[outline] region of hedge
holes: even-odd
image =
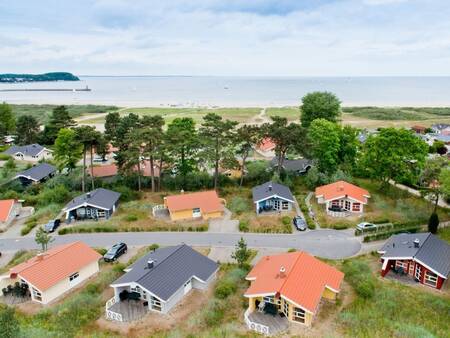
[[[183,232],[185,231],[190,232],[204,232],[208,230],[208,225],[202,225],[204,226],[181,228],[183,227],[175,228],[165,227],[161,226],[149,228],[143,227],[137,227],[121,228],[114,226],[106,226],[84,227],[83,226],[77,227],[72,227],[62,228],[58,230],[58,234],[62,235],[74,233],[90,233],[113,232],[155,232],[160,231]]]
[[[400,229],[396,229],[391,231],[378,233],[370,235],[364,236],[363,241],[364,242],[369,242],[377,240],[387,239],[393,235],[404,232],[416,233],[417,232],[421,229],[421,227],[416,225],[417,226],[411,227],[407,227]]]

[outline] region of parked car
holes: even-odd
[[[302,231],[308,230],[307,229],[307,224],[305,220],[301,216],[297,216],[293,218],[293,223],[297,230]]]
[[[47,232],[54,232],[60,224],[61,223],[60,219],[53,219],[55,220],[51,220],[44,226],[44,230]]]
[[[360,230],[363,231],[371,229],[375,229],[377,226],[374,224],[366,222],[361,222],[363,223],[359,223],[356,227]]]
[[[116,261],[119,257],[127,252],[127,246],[126,244],[121,242],[122,243],[117,243],[112,246],[106,253],[103,257],[104,261],[107,262],[111,262]]]

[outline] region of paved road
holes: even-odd
[[[129,245],[148,245],[155,243],[162,245],[174,245],[182,243],[195,246],[212,246],[233,247],[242,235],[244,237],[249,247],[260,248],[282,248],[286,249],[293,248],[306,251],[319,257],[339,259],[352,256],[358,253],[362,247],[360,241],[349,233],[344,231],[324,230],[309,231],[304,233],[284,234],[257,234],[221,233],[167,232],[146,232],[74,234],[59,236],[55,236],[55,240],[50,246],[80,240],[93,247],[107,247],[119,241],[123,241]],[[13,251],[21,249],[39,248],[32,237],[23,238],[0,238],[0,251]]]

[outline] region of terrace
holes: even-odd
[[[255,311],[251,312],[247,309],[244,315],[246,323],[249,329],[265,335],[276,335],[281,333],[285,331],[289,328],[289,322],[287,318],[283,316],[278,313],[272,313],[264,311]]]
[[[148,312],[148,303],[141,300],[129,299],[118,301],[113,297],[106,304],[105,309],[106,319],[111,320],[122,322],[128,322],[135,321],[145,316]]]

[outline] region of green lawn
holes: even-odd
[[[417,107],[344,107],[343,112],[359,117],[376,120],[420,120],[437,119],[450,116],[450,107],[435,108]]]
[[[445,240],[450,243],[450,227],[447,226],[447,227],[440,228],[438,231],[438,235],[441,239]]]
[[[266,113],[269,117],[278,116],[284,117],[288,119],[290,121],[294,121],[298,122],[300,118],[300,112],[299,107],[282,107],[278,108],[268,108],[266,109]]]

